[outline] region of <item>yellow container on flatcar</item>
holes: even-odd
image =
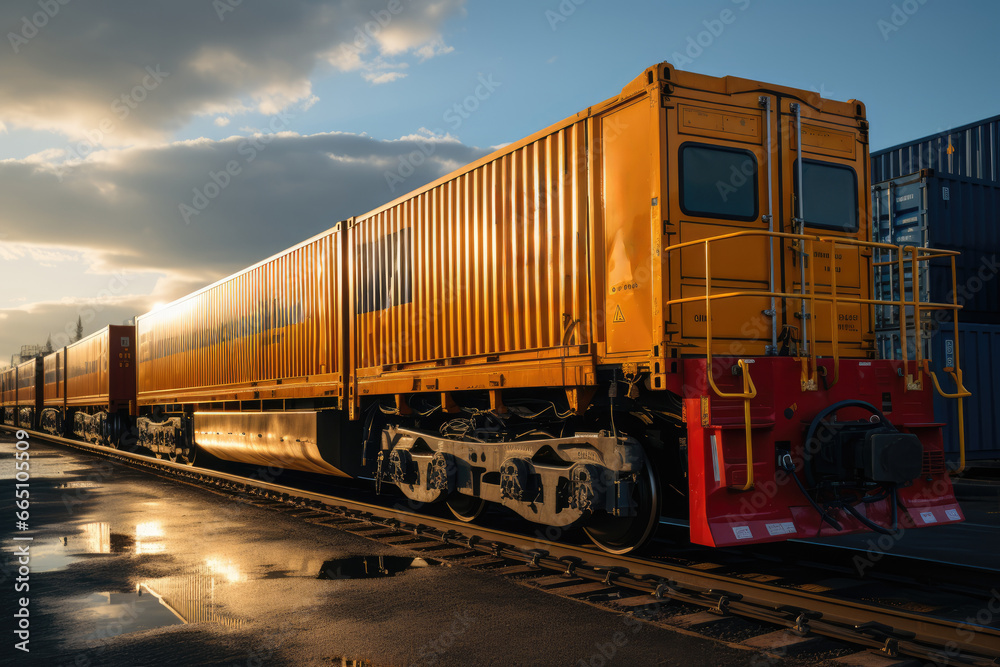
[[[42,399],[42,360],[37,357],[16,366],[16,404],[17,414],[15,418],[18,426],[31,429],[35,428],[36,422],[41,411]]]
[[[135,393],[135,365],[134,361],[135,327],[130,325],[110,325],[81,340],[73,343],[62,350],[45,358],[45,405],[61,404],[60,391],[64,394],[66,407],[98,407],[115,412],[122,410],[129,412],[134,409]],[[55,357],[61,354],[64,369],[60,370]],[[59,387],[59,377],[65,377],[63,386]]]
[[[267,400],[317,396],[339,398],[343,387],[344,359],[342,286],[343,236],[341,223],[330,230],[166,306],[137,318],[139,368],[137,378],[137,401],[141,405]]]
[[[5,424],[10,425],[15,425],[16,399],[16,367],[12,366],[0,371],[0,421]]]
[[[868,197],[866,193],[867,125],[861,103],[825,100],[812,93],[733,77],[717,78],[679,71],[665,63],[647,69],[615,96],[356,219],[350,228],[351,350],[357,405],[365,396],[514,387],[593,385],[597,366],[615,364],[650,372],[651,389],[663,389],[670,358],[705,354],[709,345],[705,293],[735,295],[713,303],[711,348],[714,354],[763,355],[779,333],[801,353],[805,327],[813,328],[814,352],[850,357],[873,355],[870,306],[851,302],[870,298],[870,252],[817,242],[806,260],[796,242],[767,236],[767,232],[805,233],[865,242],[869,237]],[[764,293],[799,294],[805,279],[806,293],[838,294],[837,317],[824,299],[810,303],[803,326],[802,299],[780,297],[774,305]],[[801,172],[807,196],[795,200],[800,169],[797,127],[801,127]],[[699,240],[731,233],[737,236],[712,242],[708,251]]]

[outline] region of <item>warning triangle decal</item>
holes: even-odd
[[[625,319],[620,305],[617,305],[614,313],[613,320],[614,323],[624,323]]]

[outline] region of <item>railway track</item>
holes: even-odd
[[[921,565],[890,554],[892,575],[877,578],[883,587],[896,583],[898,589],[888,595],[869,589],[859,595],[855,587],[818,586],[813,568],[826,575],[848,574],[842,565],[817,563],[815,545],[788,557],[774,555],[775,550],[707,550],[676,543],[670,555],[653,557],[613,556],[590,546],[561,543],[508,530],[462,522],[242,476],[160,460],[138,454],[31,431],[32,437],[96,454],[135,467],[250,499],[256,504],[274,504],[315,521],[412,549],[424,545],[441,557],[460,555],[465,564],[515,563],[512,573],[533,573],[540,586],[585,592],[629,591],[622,607],[655,611],[673,603],[701,608],[719,616],[740,617],[783,628],[785,637],[825,637],[854,646],[878,650],[888,657],[913,657],[933,664],[1000,665],[1000,594],[985,592],[983,576],[990,572],[957,567],[920,575]],[[929,605],[910,599],[906,587],[936,579],[938,588],[968,599],[965,605]],[[971,603],[981,591],[978,609]],[[543,577],[547,571],[560,579]]]

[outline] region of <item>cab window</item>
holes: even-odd
[[[802,172],[803,186],[803,214],[806,226],[850,232],[858,231],[858,202],[857,179],[854,170],[845,166],[803,159]],[[799,192],[797,161],[795,167],[796,191]]]
[[[758,199],[757,163],[755,156],[751,151],[699,144],[684,144],[680,150],[681,209],[686,214],[706,217],[745,220],[756,220]]]

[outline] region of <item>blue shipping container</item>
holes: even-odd
[[[871,153],[872,182],[881,182],[930,168],[944,176],[975,180],[1000,186],[1000,115]]]
[[[1000,395],[997,388],[997,379],[1000,375],[1000,326],[959,323],[960,360],[966,388],[973,394],[964,401],[966,456],[968,461],[1000,459]],[[941,368],[954,365],[954,327],[946,323],[932,336],[932,350],[933,366],[945,391],[955,391],[951,377],[941,372]],[[944,430],[945,449],[949,460],[957,460],[959,451],[957,401],[936,395],[934,406],[936,420],[947,424]]]
[[[873,240],[960,251],[961,255],[956,260],[958,298],[963,307],[958,321],[985,324],[1000,324],[1000,198],[1000,187],[942,176],[930,170],[917,173],[874,184],[872,188]],[[935,260],[928,269],[921,268],[921,297],[926,300],[951,302],[952,296],[950,261]],[[882,295],[898,294],[898,286],[893,283],[895,275],[876,275],[876,290]],[[907,272],[905,278],[909,286],[911,278]]]

